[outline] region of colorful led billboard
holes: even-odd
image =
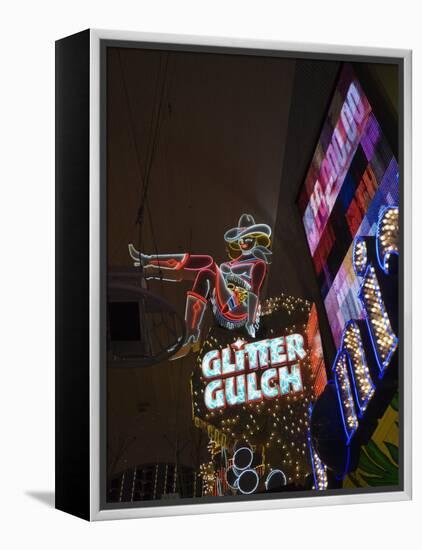
[[[353,239],[358,236],[374,236],[380,207],[399,203],[398,188],[399,170],[397,161],[388,143],[371,105],[351,66],[346,64],[341,73],[326,119],[298,200],[306,235],[336,347],[340,345],[342,330],[349,319],[363,319],[362,306],[358,299],[359,282],[352,266]]]

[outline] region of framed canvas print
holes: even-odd
[[[261,42],[88,30],[56,42],[56,507],[89,520],[410,499],[411,495],[411,168],[411,53],[407,51]]]

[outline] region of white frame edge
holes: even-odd
[[[91,29],[90,34],[90,330],[90,520],[107,520],[242,511],[318,506],[410,500],[412,496],[412,301],[412,242],[411,237],[412,219],[412,148],[411,144],[412,128],[412,79],[411,72],[412,50],[365,47],[351,47],[338,45],[295,43],[228,38],[148,33]],[[294,52],[310,52],[318,54],[361,55],[398,58],[404,60],[403,90],[404,124],[403,164],[401,171],[407,189],[402,199],[404,216],[404,313],[403,341],[404,349],[404,389],[405,404],[402,410],[404,441],[404,491],[312,497],[211,503],[207,504],[184,504],[169,506],[100,509],[100,317],[99,313],[100,293],[100,73],[100,43],[101,39],[141,42],[148,42],[274,50]]]

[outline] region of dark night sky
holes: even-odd
[[[223,233],[236,224],[241,213],[253,213],[257,222],[268,223],[274,229],[273,259],[264,296],[283,292],[317,301],[325,350],[330,357],[332,352],[315,278],[295,200],[309,164],[332,93],[339,66],[336,62],[297,61],[289,59],[213,54],[184,53],[110,48],[108,52],[107,122],[108,268],[123,270],[132,266],[126,245],[131,242],[146,253],[188,252],[211,254],[218,262],[226,259]],[[114,473],[134,465],[152,462],[174,462],[179,447],[179,462],[193,465],[200,432],[192,425],[189,381],[195,358],[191,356],[181,361],[168,362],[142,369],[108,370],[108,434]],[[157,144],[149,172],[148,207],[145,211],[141,230],[136,221],[151,150],[151,138],[159,107],[155,89],[164,90]],[[151,283],[150,290],[157,292],[183,313],[187,283]]]

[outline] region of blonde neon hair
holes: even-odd
[[[262,233],[252,233],[247,235],[247,237],[253,238],[257,241],[255,245],[249,252],[254,255],[254,251],[258,246],[261,251],[262,250],[266,249],[268,254],[271,254],[270,250],[271,246],[271,239],[266,234]],[[229,257],[233,260],[239,257],[241,250],[239,243],[240,238],[239,240],[226,243]]]

